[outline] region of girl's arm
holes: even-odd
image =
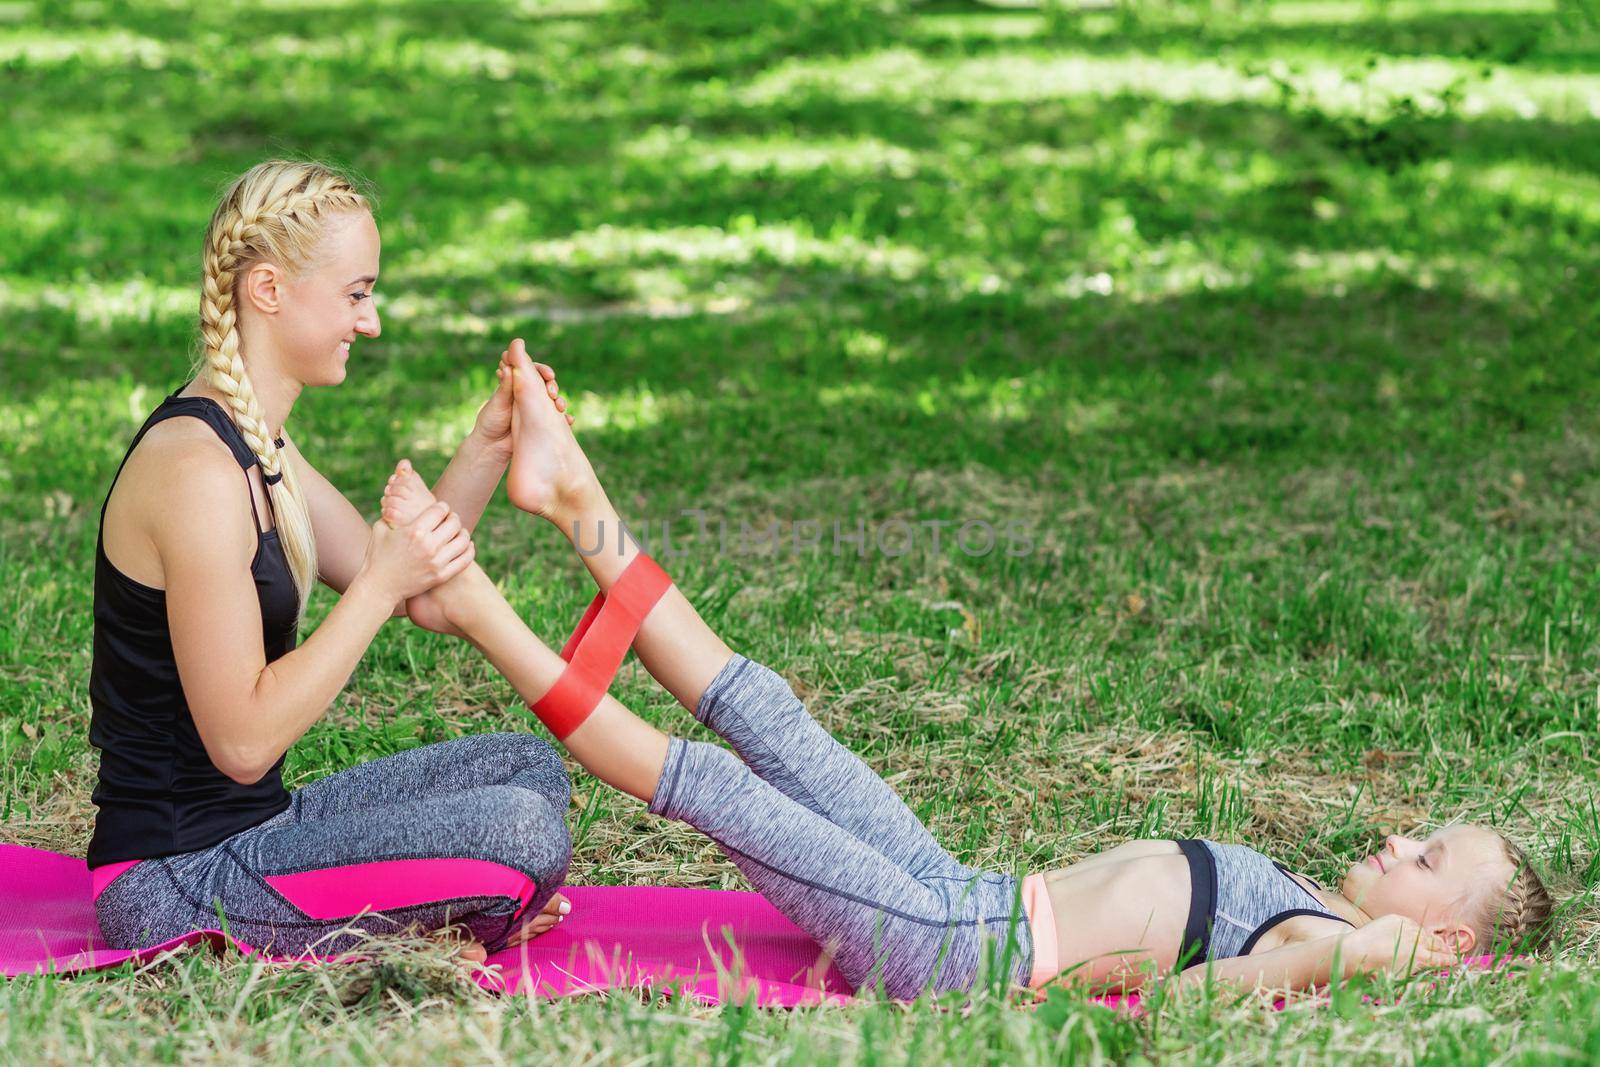
[[[1336,968],[1341,977],[1386,970],[1398,975],[1455,964],[1459,959],[1442,937],[1399,915],[1385,915],[1357,929],[1308,937],[1301,934],[1280,947],[1244,956],[1189,966],[1178,979],[1181,988],[1217,980],[1249,989],[1309,990],[1330,983]],[[1331,929],[1342,924],[1318,919],[1300,931]]]
[[[250,568],[258,536],[237,462],[225,448],[185,452],[179,446],[164,461],[183,468],[183,477],[170,480],[146,527],[162,563],[169,626],[179,679],[200,739],[216,769],[242,784],[257,781],[328,708],[396,603],[456,574],[472,562],[471,542],[441,503],[406,526],[391,530],[380,520],[369,533],[370,549],[345,593],[320,626],[298,647],[269,664],[265,658],[260,603]]]

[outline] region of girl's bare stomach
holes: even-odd
[[[1130,842],[1043,876],[1055,918],[1060,981],[1087,982],[1099,988],[1135,989],[1149,976],[1169,969],[1176,963],[1189,910],[1190,880],[1187,861],[1172,840],[1142,840]]]

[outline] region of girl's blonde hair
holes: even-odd
[[[269,160],[253,167],[229,185],[213,215],[205,237],[200,318],[201,355],[194,370],[227,397],[233,420],[262,467],[282,544],[303,611],[317,573],[315,542],[307,506],[295,474],[267,425],[241,355],[235,285],[246,269],[259,261],[272,261],[295,273],[309,263],[330,215],[370,209],[369,201],[350,179],[316,162]]]
[[[1556,909],[1555,900],[1522,848],[1500,835],[1504,858],[1513,871],[1511,879],[1497,890],[1479,910],[1474,928],[1484,953],[1505,949],[1531,952],[1543,948],[1551,939]]]

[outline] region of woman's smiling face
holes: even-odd
[[[1340,885],[1341,894],[1372,917],[1395,913],[1412,919],[1424,926],[1471,924],[1471,913],[1487,892],[1507,884],[1513,873],[1498,834],[1479,826],[1457,825],[1442,829],[1423,841],[1394,834],[1387,837],[1383,848],[1350,868]]]
[[[286,373],[308,386],[338,384],[344,380],[351,344],[357,336],[377,338],[382,330],[372,295],[378,274],[381,243],[375,221],[367,211],[341,213],[329,219],[314,256],[304,270],[282,280],[282,305],[273,329],[275,346]]]

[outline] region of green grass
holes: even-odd
[[[551,1005],[476,996],[427,950],[333,973],[280,973],[205,953],[103,978],[17,980],[0,989],[0,1061],[162,1060],[1027,1063],[1069,1059],[1457,1063],[1594,1059],[1600,1048],[1592,888],[1600,879],[1595,773],[1599,710],[1594,278],[1600,255],[1600,41],[1570,3],[1149,3],[1079,14],[935,4],[296,3],[0,3],[0,838],[72,851],[87,842],[94,758],[86,743],[92,558],[99,505],[133,430],[189,367],[201,233],[221,182],[274,153],[322,156],[367,176],[381,197],[383,338],[357,346],[345,385],[305,395],[292,416],[301,447],[368,515],[398,455],[436,474],[470,423],[505,338],[519,333],[561,372],[585,445],[628,518],[655,523],[695,508],[738,529],[820,521],[823,549],[740,554],[679,535],[673,575],[735,646],[785,672],[832,731],[887,775],[960,859],[998,867],[1066,861],[1138,834],[1207,834],[1254,844],[1329,879],[1385,830],[1488,820],[1527,844],[1571,905],[1556,951],[1524,977],[1485,977],[1275,1014],[1219,996],[1164,1003],[1136,1022],[1060,996],[1033,1013],[986,992],[969,1013],[876,1005],[781,1014],[614,997]],[[289,753],[291,782],[464,732],[527,727],[508,688],[469,647],[398,624],[385,628],[330,713]],[[711,846],[577,774],[575,882],[742,886]],[[481,525],[479,557],[540,634],[559,639],[588,597],[572,554],[500,498]],[[831,524],[1024,522],[1030,554],[935,552],[832,554]],[[652,720],[682,731],[688,719],[633,666],[617,691]]]

